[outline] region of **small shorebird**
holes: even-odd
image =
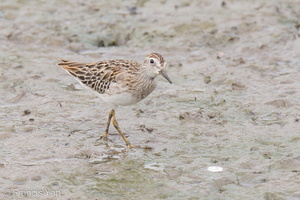
[[[164,69],[166,67],[166,63],[163,57],[157,53],[153,53],[148,55],[147,55],[143,63],[127,60],[109,60],[86,64],[87,63],[81,63],[65,60],[63,60],[57,65],[63,68],[85,85],[93,89],[98,93],[102,100],[109,104],[112,108],[109,113],[105,131],[101,138],[106,141],[108,140],[108,132],[111,120],[114,126],[126,143],[129,148],[134,147],[123,134],[119,126],[115,116],[115,109],[120,106],[132,105],[146,98],[156,87],[156,77],[161,74],[171,85],[172,82],[166,73]]]

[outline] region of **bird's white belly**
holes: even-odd
[[[109,90],[105,92],[107,93],[102,94],[85,85],[79,80],[76,77],[76,79],[80,84],[83,88],[87,89],[93,92],[104,101],[108,104],[115,108],[119,106],[125,106],[134,104],[140,101],[133,97],[131,93],[126,92],[124,88],[118,87],[119,88],[107,89]]]
[[[130,94],[131,93],[125,92],[121,92],[123,93],[115,94],[111,94],[111,95],[106,93],[102,94],[99,94],[100,98],[107,103],[115,107],[119,106],[124,106],[131,105],[139,101]]]

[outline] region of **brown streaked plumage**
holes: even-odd
[[[121,73],[128,70],[129,66],[133,69],[139,64],[133,61],[119,60],[99,61],[101,62],[93,63],[88,64],[75,62],[66,60],[61,60],[62,62],[57,64],[68,71],[72,75],[80,80],[84,84],[90,87],[95,90],[101,94],[105,93],[105,91],[109,89],[110,84],[115,81],[116,76]]]
[[[57,65],[63,68],[80,81],[80,82],[96,91],[103,100],[112,106],[112,110],[110,111],[105,132],[102,138],[107,141],[109,126],[112,118],[113,124],[126,143],[128,147],[133,147],[121,131],[115,116],[115,108],[121,105],[129,105],[137,103],[147,97],[156,87],[156,76],[161,75],[166,79],[172,84],[172,83],[165,71],[166,63],[163,57],[157,53],[152,53],[146,57],[143,63],[127,60],[111,60],[101,61],[89,64],[63,60]]]

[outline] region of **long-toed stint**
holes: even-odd
[[[115,114],[115,109],[119,106],[125,106],[134,104],[146,98],[155,88],[157,83],[155,78],[159,75],[162,75],[171,85],[172,82],[165,71],[166,63],[163,57],[157,53],[154,53],[147,55],[143,63],[127,60],[111,60],[101,61],[89,64],[63,60],[57,65],[63,68],[85,85],[95,90],[104,101],[109,104],[112,108],[109,113],[105,131],[101,138],[107,141],[108,139],[108,132],[111,121],[111,118],[114,126],[126,143],[127,147],[134,147],[124,135],[119,126]]]

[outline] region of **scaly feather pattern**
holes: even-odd
[[[109,88],[111,83],[116,81],[116,76],[122,73],[135,73],[138,69],[139,63],[134,61],[126,60],[117,60],[99,61],[101,62],[87,64],[65,60],[60,60],[62,61],[58,65],[62,67],[75,77],[79,79],[82,83],[90,87],[95,90],[101,94],[105,93]]]

